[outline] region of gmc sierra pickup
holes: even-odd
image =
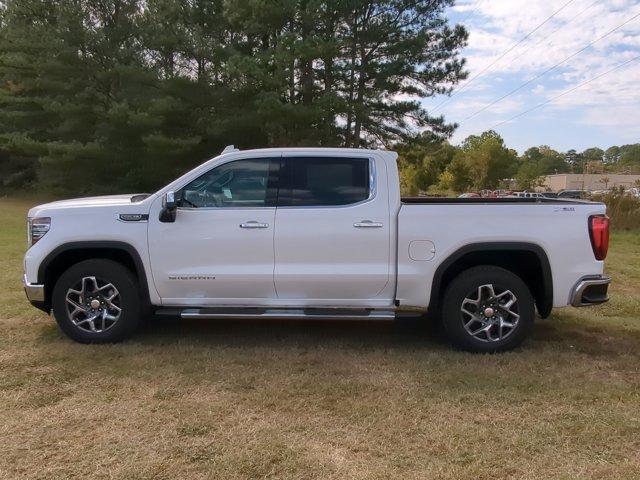
[[[484,352],[508,350],[520,344],[532,329],[536,312],[546,318],[553,307],[590,305],[605,302],[610,278],[602,273],[608,246],[609,224],[603,204],[584,201],[537,198],[401,198],[395,152],[375,150],[303,148],[240,150],[228,146],[222,153],[153,194],[121,195],[59,201],[38,206],[28,212],[28,250],[25,255],[23,284],[31,304],[53,314],[61,329],[75,341],[91,343],[120,341],[131,334],[144,316],[154,311],[172,312],[186,318],[277,318],[392,319],[402,311],[427,312],[439,320],[447,337],[459,348]]]

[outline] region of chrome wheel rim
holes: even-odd
[[[71,288],[68,289],[66,296],[66,303],[68,318],[79,329],[93,333],[101,333],[113,328],[120,318],[123,310],[120,305],[120,294],[116,287],[111,283],[95,277],[90,276],[83,278]]]
[[[511,291],[489,284],[484,284],[468,294],[462,302],[460,309],[464,327],[468,334],[477,339],[484,342],[495,342],[503,340],[514,332],[520,319],[517,296]]]

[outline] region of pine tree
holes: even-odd
[[[452,133],[454,126],[446,124],[442,117],[432,117],[421,107],[419,99],[450,92],[453,85],[467,76],[463,69],[464,61],[457,58],[457,51],[466,44],[467,33],[461,25],[450,28],[443,14],[444,8],[451,5],[451,1],[417,2],[413,0],[386,0],[382,1],[356,0],[348,13],[342,35],[348,50],[347,58],[343,60],[346,73],[345,83],[348,106],[345,130],[345,145],[350,146],[375,143],[387,143],[391,140],[401,139],[418,129],[427,129],[445,138]]]
[[[224,145],[232,143],[242,147],[310,145],[337,146],[381,145],[412,136],[422,128],[439,138],[447,137],[454,128],[441,117],[433,118],[421,107],[420,99],[449,91],[465,74],[458,52],[467,40],[462,26],[450,27],[443,13],[452,0],[171,0],[9,0],[0,6],[0,103],[0,157],[37,160],[39,186],[68,194],[113,192],[119,190],[151,190],[218,152]]]

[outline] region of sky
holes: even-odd
[[[451,139],[456,145],[470,134],[477,134],[492,128],[502,136],[508,146],[522,152],[531,146],[544,145],[563,151],[573,148],[580,152],[589,147],[606,147],[640,142],[640,57],[640,4],[640,0],[459,0],[446,12],[451,23],[463,23],[469,32],[468,45],[461,52],[467,60],[468,79],[459,83],[450,97],[442,95],[422,101],[432,115],[443,114],[448,122],[456,122],[460,125]],[[520,114],[545,102],[545,106]],[[625,22],[629,22],[612,32],[608,33]]]

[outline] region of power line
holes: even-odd
[[[531,108],[517,114],[492,126],[490,129],[494,129],[500,126],[546,105],[561,97],[574,91],[624,66],[640,59],[640,54],[612,68],[573,87]]]
[[[584,51],[597,42],[608,36],[636,18],[640,17],[640,12],[632,17],[591,42],[577,51],[573,53],[551,67],[534,77],[523,83],[519,86],[484,106],[478,110],[464,118],[461,122],[462,123],[474,117],[499,102],[515,93],[523,88],[527,85],[535,81]]]
[[[509,65],[519,59],[532,48],[538,45],[543,41],[548,39],[560,30],[564,28],[569,24],[579,17],[598,3],[602,0],[595,0],[595,1],[568,20],[563,24],[559,26],[542,38],[535,43],[526,48],[518,55],[511,60],[507,65]]]
[[[447,103],[456,95],[466,88],[471,83],[503,58],[515,48],[522,43],[570,4],[576,0],[569,0],[557,10],[518,41],[506,50],[498,57],[482,69],[482,70],[472,77],[455,92],[449,97],[435,107],[433,111],[434,112]]]

